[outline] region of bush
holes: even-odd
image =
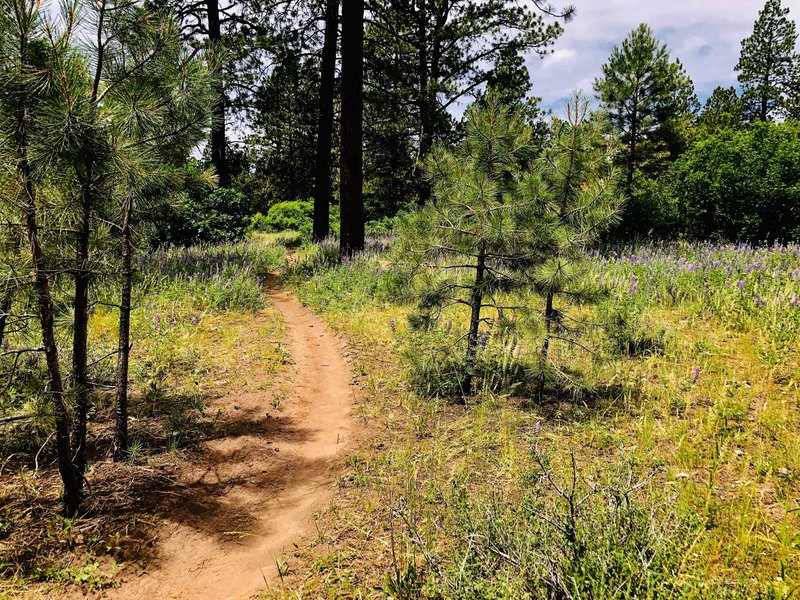
[[[205,243],[215,244],[236,241],[242,239],[247,229],[247,217],[248,207],[247,198],[242,194],[232,189],[220,188],[207,195],[187,195],[167,216],[165,229],[157,236],[160,241],[181,245]]]
[[[678,226],[679,217],[675,199],[671,196],[666,179],[662,180],[644,180],[639,190],[625,203],[623,216],[621,222],[611,230],[608,237],[618,240],[644,239],[648,238],[667,239],[675,236]]]
[[[310,234],[313,226],[313,203],[310,199],[305,201],[291,201],[279,202],[271,207],[266,215],[259,213],[252,218],[251,229],[258,231],[273,232],[279,232],[289,230]]]
[[[709,239],[763,241],[768,240],[792,240],[800,238],[800,124],[793,122],[779,123],[758,123],[743,131],[724,130],[696,144],[672,165],[664,177],[666,192],[663,203],[676,202],[680,233],[691,239]]]
[[[643,321],[640,310],[631,303],[623,301],[612,306],[601,308],[600,315],[612,352],[618,355],[633,357],[637,357],[663,353],[666,346],[667,333],[664,328]]]
[[[395,227],[408,218],[409,212],[401,212],[393,216],[385,216],[380,219],[369,221],[365,224],[365,232],[367,236],[372,236],[377,237],[390,235],[394,233]]]

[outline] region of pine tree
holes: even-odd
[[[113,447],[115,460],[126,459],[128,451],[128,375],[131,346],[130,321],[133,282],[134,236],[143,214],[192,183],[211,183],[209,173],[196,173],[184,168],[189,155],[206,134],[211,122],[215,93],[213,73],[207,67],[213,60],[201,53],[191,52],[179,38],[177,25],[172,17],[148,11],[133,5],[124,5],[109,25],[109,35],[114,42],[107,45],[107,76],[109,82],[118,82],[118,88],[106,103],[104,120],[112,126],[108,129],[110,154],[118,168],[111,189],[112,209],[109,218],[119,222],[121,268],[120,273],[119,336],[115,391],[115,409],[116,423]],[[125,76],[131,65],[138,65],[135,77]],[[144,63],[136,57],[142,53],[153,58]],[[130,21],[146,25],[130,29]]]
[[[368,44],[375,50],[367,55],[368,77],[378,88],[391,90],[396,97],[394,110],[398,113],[406,113],[411,122],[410,134],[415,136],[415,154],[422,164],[436,141],[453,141],[453,120],[450,110],[459,103],[477,95],[484,85],[497,75],[496,66],[517,57],[523,60],[530,53],[544,54],[563,31],[561,23],[569,21],[575,14],[575,8],[568,5],[559,10],[547,2],[520,3],[510,0],[494,0],[487,2],[472,0],[376,0],[369,5],[372,17],[367,30]],[[430,195],[428,181],[418,177],[416,184],[420,203],[424,203]],[[389,85],[385,82],[387,73],[392,75]]]
[[[541,209],[540,222],[548,237],[545,249],[546,260],[534,274],[537,289],[544,299],[544,333],[539,356],[539,376],[537,396],[542,401],[549,375],[568,380],[563,371],[549,362],[550,343],[555,339],[574,344],[581,328],[572,326],[565,309],[571,304],[590,302],[599,296],[600,290],[588,283],[586,254],[608,229],[618,221],[624,198],[617,191],[617,174],[611,165],[613,148],[606,143],[602,123],[590,114],[588,99],[576,95],[566,108],[566,118],[553,120],[551,142],[533,166],[532,175],[526,180],[525,195],[539,199]],[[569,299],[561,306],[556,306],[559,298]]]
[[[796,24],[788,18],[789,8],[783,7],[780,0],[767,0],[755,23],[752,35],[742,41],[739,62],[734,69],[739,73],[738,80],[742,87],[744,108],[750,120],[765,121],[772,118],[786,115],[793,96],[792,89],[800,67],[800,58],[795,51],[797,37]]]
[[[51,138],[53,120],[63,126],[61,116],[70,113],[70,106],[62,92],[64,83],[82,78],[81,64],[70,46],[72,30],[68,27],[76,22],[66,14],[67,29],[57,31],[47,26],[34,0],[1,0],[0,5],[0,152],[4,164],[12,167],[15,174],[15,186],[1,192],[6,203],[18,209],[27,235],[33,285],[48,378],[47,390],[53,410],[58,466],[64,489],[63,501],[65,514],[72,517],[80,508],[82,476],[71,459],[69,416],[55,329],[54,303],[51,288],[52,260],[45,252],[42,240],[41,213],[47,209],[40,193],[45,183],[52,154],[62,148],[63,137]]]
[[[615,47],[607,63],[602,66],[603,76],[594,81],[594,89],[606,110],[607,120],[621,142],[620,156],[617,162],[624,167],[626,194],[630,197],[634,191],[634,181],[637,170],[642,169],[650,173],[657,173],[664,169],[669,158],[674,159],[685,143],[682,139],[692,115],[698,107],[692,83],[679,61],[672,62],[667,47],[655,39],[649,26],[642,24],[623,41],[622,47]]]
[[[522,111],[500,105],[490,98],[485,105],[475,103],[466,113],[466,137],[463,144],[452,150],[437,144],[426,163],[433,183],[433,200],[415,214],[401,234],[402,255],[413,264],[424,266],[418,323],[429,325],[443,308],[454,304],[465,306],[469,312],[464,368],[460,385],[463,396],[470,394],[481,325],[489,320],[486,309],[498,308],[496,297],[499,292],[532,283],[532,278],[524,276],[542,259],[542,234],[538,220],[538,198],[520,193],[523,167],[530,159],[532,132]]]
[[[726,88],[719,86],[714,89],[704,105],[702,112],[698,115],[695,125],[695,137],[701,139],[713,134],[722,129],[731,128],[740,128],[743,122],[743,111],[742,100],[733,86]]]

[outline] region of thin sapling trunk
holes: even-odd
[[[121,233],[121,248],[122,262],[118,353],[116,377],[116,390],[115,413],[116,423],[113,452],[115,462],[127,459],[129,449],[128,440],[128,383],[129,357],[131,348],[130,337],[130,324],[132,285],[132,256],[133,252],[132,235],[133,196],[130,192],[125,203]]]
[[[27,103],[24,99],[20,105],[17,117],[17,139],[18,145],[17,178],[23,197],[24,218],[33,265],[33,279],[41,328],[43,347],[48,373],[48,390],[52,400],[56,431],[56,444],[59,470],[64,488],[64,507],[66,515],[71,516],[78,512],[80,505],[81,476],[71,460],[69,423],[54,327],[54,313],[45,261],[39,237],[36,203],[36,193],[32,178],[32,170],[28,158],[28,124],[29,120]],[[20,42],[20,58],[24,61],[27,54],[27,41],[23,32]]]
[[[462,386],[462,393],[465,397],[470,394],[471,390],[478,344],[478,335],[481,318],[481,311],[483,300],[483,290],[486,268],[485,244],[480,242],[475,269],[475,277],[470,298],[470,319],[467,340],[467,347],[465,364],[466,372]]]

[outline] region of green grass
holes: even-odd
[[[793,332],[800,322],[795,296],[800,290],[800,251],[797,247],[755,248],[711,245],[638,247],[592,258],[592,275],[610,289],[600,306],[569,308],[583,324],[582,348],[564,343],[552,347],[552,359],[575,380],[569,391],[536,405],[523,388],[485,385],[463,406],[421,393],[412,376],[421,362],[441,364],[443,340],[459,355],[458,339],[467,324],[464,312],[447,310],[432,333],[413,333],[407,322],[414,305],[397,292],[400,278],[387,255],[372,251],[340,267],[322,259],[326,249],[307,250],[306,261],[295,268],[297,294],[348,336],[359,350],[356,371],[362,374],[365,388],[357,411],[370,433],[319,528],[327,533],[321,548],[301,551],[290,591],[312,595],[378,597],[547,598],[549,594],[601,598],[784,598],[796,596],[800,587],[800,451],[795,439],[800,426],[800,355]],[[524,294],[513,299],[526,307],[513,332],[489,336],[485,353],[505,354],[521,367],[534,362],[541,334],[538,297]]]

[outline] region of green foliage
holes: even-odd
[[[419,308],[411,323],[421,329],[432,329],[447,306],[465,305],[470,312],[463,372],[454,376],[454,386],[467,396],[478,370],[476,355],[481,331],[500,334],[512,328],[512,315],[521,309],[504,296],[514,290],[531,290],[545,297],[545,335],[539,367],[542,385],[546,378],[547,348],[552,337],[569,341],[580,332],[566,323],[565,308],[554,307],[554,300],[563,296],[573,303],[593,301],[599,294],[587,277],[586,253],[618,216],[621,200],[615,189],[615,176],[610,163],[611,148],[604,142],[601,123],[589,117],[588,100],[577,98],[567,108],[566,121],[554,119],[552,139],[538,159],[531,144],[532,132],[522,113],[489,102],[486,107],[475,106],[468,112],[466,141],[456,150],[435,149],[428,166],[434,180],[435,201],[413,215],[400,230],[400,256],[417,274],[419,289]],[[431,369],[446,373],[458,371],[458,363],[446,358],[443,369],[435,360]]]
[[[378,17],[365,25],[365,155],[368,219],[393,214],[422,189],[424,175],[416,161],[425,159],[436,142],[458,141],[462,132],[449,110],[455,104],[466,100],[485,84],[518,100],[527,80],[524,57],[533,52],[544,54],[563,31],[562,23],[574,15],[574,8],[558,9],[503,0],[485,3],[474,0],[430,1],[420,5],[380,0],[371,8]]]
[[[744,118],[742,101],[734,87],[725,88],[718,86],[713,91],[704,105],[692,131],[693,137],[697,140],[701,140],[723,129],[736,129],[742,127]]]
[[[301,201],[300,200],[279,202],[270,207],[267,215],[257,214],[252,218],[251,227],[255,231],[276,232],[290,230],[307,234],[311,233],[313,221],[313,201],[309,200]]]
[[[623,41],[622,47],[615,47],[603,69],[603,76],[594,81],[594,89],[603,105],[608,123],[621,140],[617,164],[624,166],[626,177],[626,192],[629,197],[635,189],[634,180],[638,171],[650,175],[663,171],[670,160],[674,160],[685,147],[688,126],[697,107],[693,84],[679,61],[672,62],[667,47],[656,40],[649,26],[642,24]]]
[[[642,317],[641,308],[629,298],[602,307],[598,314],[610,344],[611,351],[618,355],[636,357],[662,353],[666,347],[667,339],[667,333],[664,327],[652,322],[645,322]]]
[[[490,393],[494,394],[523,396],[531,392],[530,384],[534,381],[532,365],[526,364],[516,337],[493,338],[486,334],[479,339],[477,351],[473,359],[467,360],[459,348],[458,336],[447,330],[413,331],[407,336],[399,339],[404,362],[412,389],[422,398],[454,400],[458,401],[475,393],[483,398]]]
[[[248,164],[242,165],[242,172],[237,178],[237,184],[249,193],[254,207],[263,211],[277,202],[300,200],[312,196],[318,115],[319,77],[320,61],[312,50],[293,40],[279,39],[274,49],[273,68],[268,76],[257,88],[251,99],[254,118],[251,123],[254,131],[245,150]]]
[[[313,223],[313,200],[300,200],[279,202],[271,206],[266,215],[258,213],[251,218],[250,228],[254,231],[277,233],[291,231],[298,232],[306,236],[311,235]],[[330,227],[332,232],[338,232],[339,228],[340,214],[338,205],[332,205],[330,212]]]
[[[209,194],[192,193],[182,196],[166,217],[167,225],[158,235],[159,241],[185,245],[205,243],[214,244],[237,241],[243,238],[248,226],[248,202],[243,194],[227,188],[220,188]]]
[[[612,165],[613,148],[605,143],[601,122],[590,115],[588,100],[576,96],[567,107],[566,120],[554,120],[551,141],[533,167],[533,175],[526,183],[526,194],[538,199],[540,206],[537,224],[548,233],[541,251],[544,259],[532,273],[533,288],[545,298],[544,317],[544,332],[539,358],[539,380],[538,397],[542,400],[547,381],[564,371],[550,364],[549,347],[553,339],[575,344],[582,333],[581,324],[567,314],[568,305],[593,302],[602,296],[603,290],[594,285],[588,276],[588,253],[608,229],[618,221],[623,199],[617,190],[617,174]]]
[[[744,109],[750,120],[764,120],[785,116],[796,106],[796,85],[797,71],[800,66],[800,56],[795,51],[797,36],[795,23],[788,18],[789,8],[782,6],[781,0],[766,0],[764,7],[759,13],[752,35],[742,41],[740,57],[735,69],[739,73],[738,80],[742,87]]]
[[[798,239],[800,234],[800,125],[791,121],[780,124],[758,123],[743,131],[724,130],[698,143],[676,162],[663,179],[661,205],[674,205],[678,216],[678,233],[692,239],[743,240],[753,241]]]
[[[455,150],[437,147],[428,161],[428,170],[434,182],[435,201],[412,215],[400,230],[401,259],[418,271],[421,287],[419,307],[423,323],[431,323],[446,305],[459,304],[469,307],[471,315],[466,340],[466,364],[471,364],[475,353],[481,324],[495,322],[481,314],[483,308],[496,306],[496,293],[533,283],[530,277],[532,267],[543,260],[543,238],[547,235],[538,219],[541,209],[539,197],[526,191],[522,166],[530,157],[532,132],[521,112],[490,102],[485,108],[475,104],[468,112],[466,140]]]

